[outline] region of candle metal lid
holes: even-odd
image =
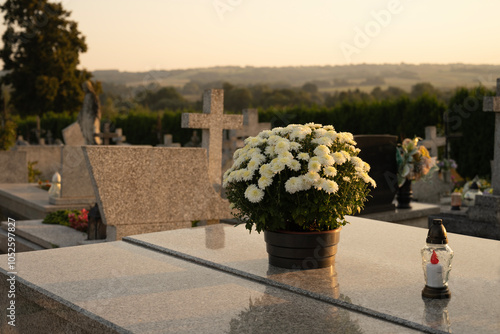
[[[433,219],[432,225],[429,229],[426,241],[426,243],[433,244],[448,244],[447,233],[445,228],[442,223],[442,219]]]

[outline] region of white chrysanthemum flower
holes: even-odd
[[[231,173],[230,174],[229,178],[232,178],[233,181],[238,182],[242,181],[243,180],[242,177],[243,170],[237,170]]]
[[[343,150],[341,150],[340,153],[345,157],[346,161],[349,161],[351,157],[349,153]]]
[[[331,146],[333,142],[332,139],[326,136],[322,136],[324,137],[317,138],[312,140],[311,142],[320,145]]]
[[[320,160],[322,164],[326,166],[330,166],[334,164],[335,164],[335,159],[330,155],[327,155],[320,157]]]
[[[305,175],[301,175],[297,177],[300,179],[301,179],[302,185],[302,189],[300,190],[306,191],[310,189],[314,183],[315,182],[310,182]]]
[[[258,186],[260,189],[264,189],[272,184],[272,178],[265,175],[264,175],[260,177],[258,181]]]
[[[339,152],[334,152],[332,156],[337,164],[341,165],[342,164],[346,162],[346,159],[344,155]]]
[[[257,160],[253,159],[251,159],[246,168],[251,171],[254,171],[259,168],[259,164]]]
[[[278,173],[282,171],[285,167],[286,164],[279,160],[281,159],[278,158],[276,158],[271,161],[271,169],[273,173]]]
[[[322,127],[325,128],[323,129],[330,131],[334,131],[334,127],[331,125],[326,125]]]
[[[264,195],[264,191],[258,188],[256,185],[252,184],[253,185],[248,186],[245,192],[245,196],[249,201],[253,203],[257,203],[261,201],[263,199]]]
[[[324,155],[328,155],[330,152],[329,148],[327,146],[323,145],[319,145],[314,149],[314,153],[316,156],[320,156],[320,157]]]
[[[274,173],[271,169],[271,164],[265,164],[260,167],[259,172],[261,176],[265,176],[271,178],[274,174]]]
[[[298,191],[302,190],[303,186],[303,180],[299,177],[291,177],[285,184],[285,188],[288,193],[292,194]]]
[[[255,147],[254,147],[249,150],[248,149],[247,155],[248,157],[252,157],[256,155],[261,153],[261,150],[259,148]]]
[[[234,163],[234,166],[236,166],[240,167],[247,161],[249,157],[245,154],[241,154],[238,158]]]
[[[330,194],[333,194],[337,192],[339,188],[337,183],[335,181],[326,179],[323,179],[322,184],[322,189],[326,192]]]
[[[327,134],[326,132],[325,137],[327,137],[331,139],[333,143],[338,137],[338,136],[337,132],[333,131],[327,131]]]
[[[272,135],[272,131],[270,130],[264,130],[260,132],[258,136],[263,139],[266,139]]]
[[[327,132],[328,131],[322,128],[319,128],[314,131],[314,137],[316,138],[320,138],[324,136]]]
[[[280,130],[281,135],[286,135],[290,133],[294,130],[296,126],[292,124]]]
[[[321,124],[317,124],[312,122],[305,124],[305,126],[310,127],[311,129],[315,129],[323,127],[322,126]]]
[[[270,145],[268,146],[267,146],[265,150],[265,154],[270,157],[272,157],[277,154],[275,152],[275,147],[271,145]]]
[[[348,132],[342,132],[337,134],[338,137],[340,142],[342,143],[346,143],[354,145],[356,145],[356,142],[355,142],[352,134]]]
[[[283,138],[275,134],[274,134],[270,136],[267,141],[269,145],[273,145],[272,146],[276,145],[277,142],[281,139]]]
[[[281,132],[285,129],[282,127],[276,127],[271,130],[274,135],[281,135]]]
[[[308,135],[312,133],[312,129],[308,127],[302,126],[303,127],[298,127],[293,130],[290,134],[290,139],[297,139],[302,140]]]
[[[371,184],[375,189],[376,185],[376,182],[366,173],[361,173],[357,175],[366,183],[367,183]]]
[[[282,139],[276,142],[275,149],[274,148],[275,153],[279,154],[287,152],[289,152],[290,147],[290,143],[287,139],[283,138]]]
[[[327,176],[331,177],[335,177],[337,175],[337,171],[336,168],[329,166],[331,167],[325,167],[323,170],[324,174]]]
[[[296,151],[300,150],[300,149],[302,145],[300,143],[296,142],[290,142],[290,151]]]
[[[302,152],[297,155],[297,159],[307,161],[309,161],[310,158],[308,153]]]
[[[320,178],[320,176],[317,172],[311,171],[310,171],[304,175],[305,181],[310,184],[312,185],[316,183]]]
[[[230,168],[226,170],[223,175],[223,180],[227,179],[230,173],[233,171],[232,168]]]
[[[344,176],[343,179],[345,182],[350,182],[351,181],[350,177],[346,176]]]
[[[300,162],[294,159],[288,164],[287,165],[291,170],[295,171],[299,171],[301,169],[301,165]]]
[[[293,159],[293,156],[279,155],[278,158],[279,162],[286,166],[290,165]]]
[[[321,167],[321,162],[319,157],[314,157],[309,160],[308,167],[309,171],[318,172],[320,171],[322,166]]]
[[[364,162],[363,163],[363,168],[365,172],[369,172],[371,168],[371,167],[368,163]]]
[[[278,158],[287,158],[291,159],[295,158],[292,156],[294,155],[289,152],[287,150],[286,152],[280,153],[278,156]]]
[[[251,160],[253,160],[259,165],[263,163],[266,159],[266,157],[262,154],[258,153],[260,154],[257,154],[253,155],[253,156]]]
[[[251,147],[255,147],[261,145],[263,141],[262,138],[256,137],[249,137],[244,140],[244,142],[245,144],[250,146]]]
[[[359,167],[363,168],[363,163],[362,159],[358,158],[360,157],[352,156],[350,160],[353,164],[355,167]]]
[[[240,149],[238,149],[234,152],[233,156],[233,160],[237,160],[239,157],[242,151],[241,147]]]

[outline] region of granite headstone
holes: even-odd
[[[128,235],[146,233],[191,226],[193,220],[217,220],[231,217],[229,203],[218,195],[210,184],[207,169],[206,150],[197,148],[161,148],[121,146],[85,146],[83,150],[89,169],[102,219],[107,226],[107,240],[116,240]]]

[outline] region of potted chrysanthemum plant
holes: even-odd
[[[223,183],[235,217],[245,224],[248,230],[264,231],[270,263],[277,266],[288,268],[316,268],[329,266],[333,263],[341,227],[347,224],[346,216],[358,212],[363,208],[369,192],[369,186],[376,186],[375,182],[368,174],[370,166],[357,156],[359,151],[351,133],[335,131],[332,125],[323,126],[319,124],[310,123],[303,125],[289,125],[284,128],[279,127],[261,132],[258,136],[245,139],[245,146],[234,153],[234,165],[224,173]]]

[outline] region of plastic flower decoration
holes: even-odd
[[[88,215],[89,211],[84,208],[83,208],[80,213],[80,214],[76,215],[75,213],[70,213],[68,214],[68,218],[70,223],[70,227],[83,232],[87,232],[88,226]]]
[[[413,139],[405,138],[402,143],[396,150],[396,159],[398,166],[398,185],[402,186],[406,179],[411,180],[418,180],[425,177],[429,177],[434,172],[438,169],[435,158],[431,158],[427,149],[423,146],[418,146],[418,141],[422,138],[416,137]]]
[[[253,226],[259,232],[263,230],[322,231],[335,229],[346,224],[345,216],[360,211],[364,206],[369,190],[369,186],[376,187],[375,181],[368,175],[370,166],[357,156],[359,151],[351,133],[334,131],[334,126],[309,123],[305,125],[290,124],[285,128],[280,127],[264,131],[255,137],[250,137],[245,140],[245,146],[234,153],[234,165],[224,173],[223,182],[227,196],[232,205],[234,216],[246,224],[246,228],[251,231]]]
[[[449,171],[458,167],[454,159],[443,159],[437,163],[438,168],[442,171]]]

